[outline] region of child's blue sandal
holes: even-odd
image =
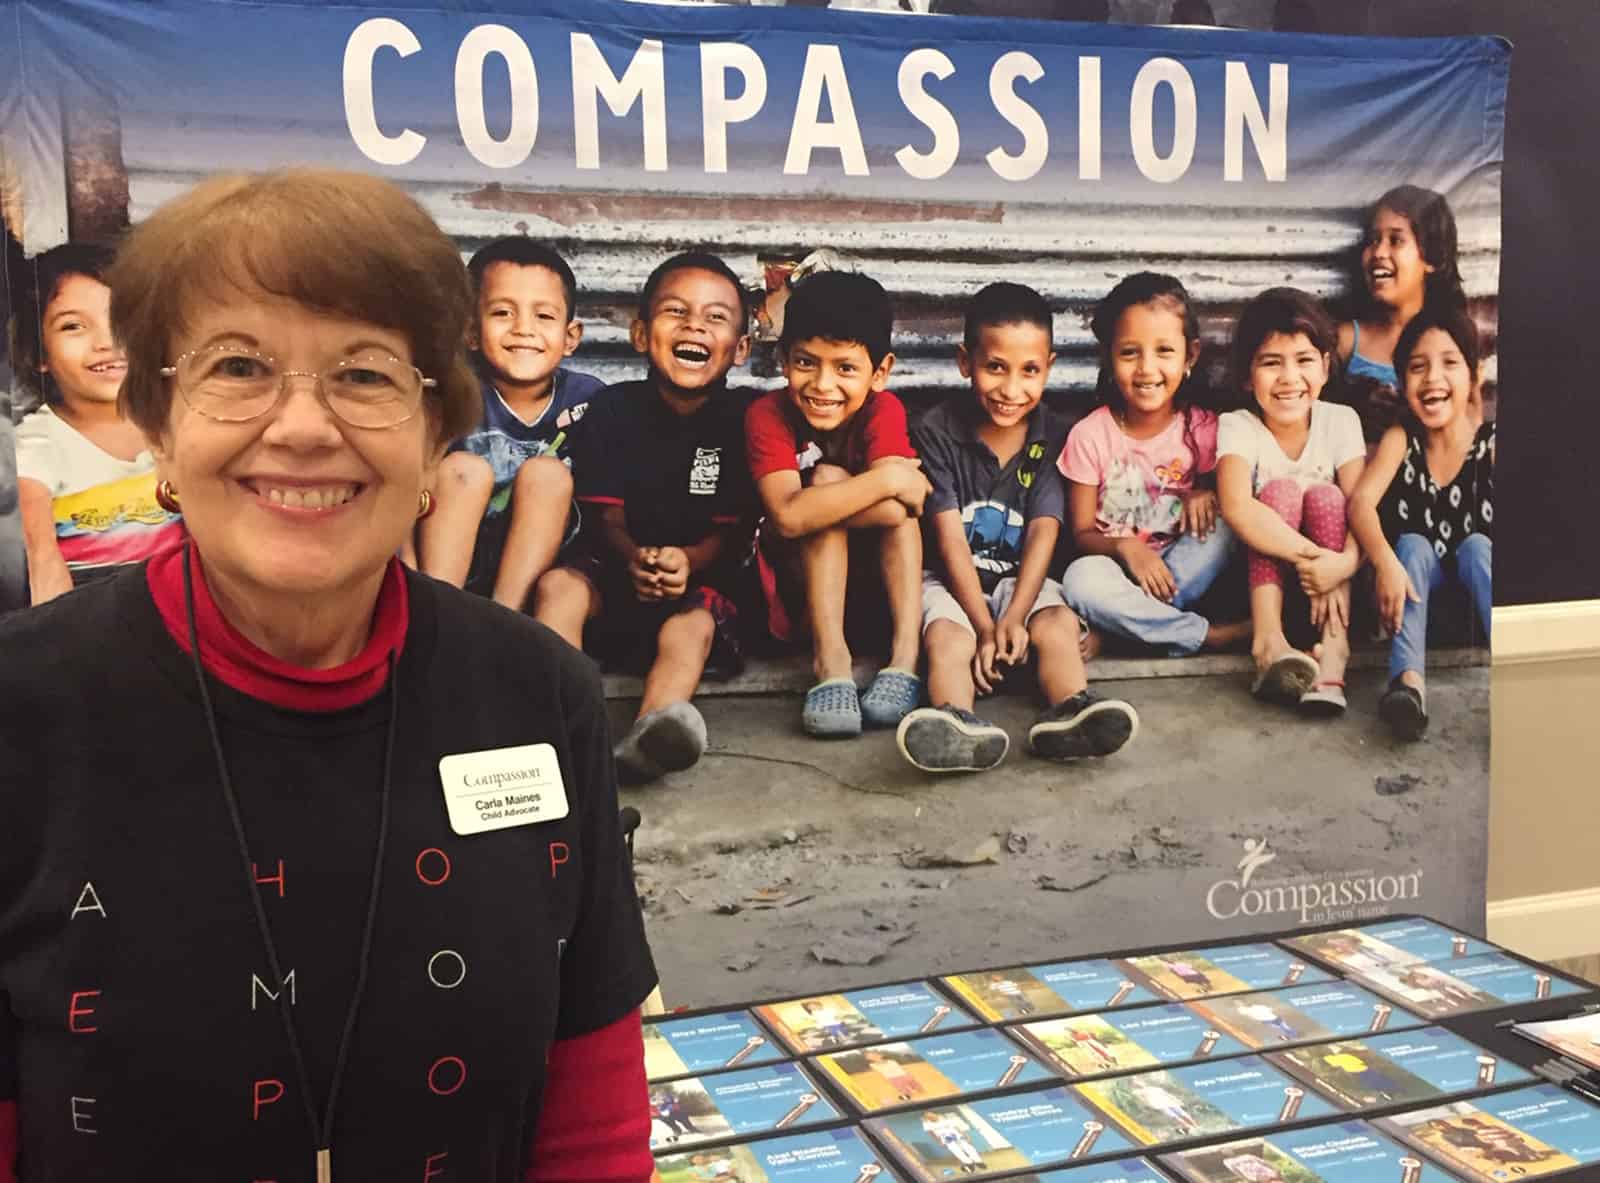
[[[887,667],[879,671],[859,701],[864,725],[875,728],[896,728],[904,717],[919,705],[922,697],[922,682],[914,673]]]
[[[860,735],[862,728],[862,706],[854,680],[847,678],[837,678],[824,681],[812,687],[805,696],[801,725],[806,734],[821,738],[848,738]]]

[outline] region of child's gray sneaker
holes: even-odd
[[[696,763],[707,746],[707,731],[703,716],[690,702],[673,703],[640,717],[613,750],[620,781],[631,784],[644,783],[658,779],[667,772],[684,770]]]
[[[1092,689],[1087,689],[1042,712],[1030,729],[1028,736],[1029,748],[1035,755],[1051,760],[1067,760],[1090,756],[1104,756],[1119,750],[1134,738],[1138,729],[1138,715],[1131,705],[1121,700],[1105,698]]]
[[[921,770],[934,773],[983,771],[994,767],[1002,761],[1009,749],[1009,736],[1004,729],[983,720],[967,710],[947,705],[935,708],[918,708],[905,715],[896,731],[897,746],[908,761]]]

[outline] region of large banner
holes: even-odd
[[[1107,398],[1092,313],[1120,279],[1149,270],[1181,280],[1202,346],[1187,393],[1217,413],[1255,405],[1226,366],[1240,311],[1263,290],[1290,285],[1326,302],[1343,331],[1323,398],[1358,407],[1370,446],[1404,411],[1403,383],[1364,363],[1360,341],[1398,267],[1361,249],[1384,236],[1380,198],[1405,185],[1445,197],[1453,224],[1446,243],[1404,199],[1389,200],[1432,274],[1453,273],[1483,341],[1483,385],[1472,414],[1493,421],[1503,114],[1509,47],[1493,39],[1387,40],[1229,30],[770,7],[502,0],[449,4],[56,0],[0,4],[0,204],[7,230],[9,308],[43,308],[53,293],[20,299],[42,253],[65,242],[105,241],[210,173],[311,163],[373,172],[405,186],[468,253],[502,235],[527,235],[555,246],[576,271],[584,339],[570,365],[610,383],[642,375],[628,335],[644,277],[672,251],[704,247],[727,260],[752,294],[754,353],[729,379],[734,389],[783,387],[775,343],[790,274],[833,267],[866,272],[885,285],[895,305],[893,389],[917,417],[945,398],[972,397],[956,360],[965,301],[1000,278],[1037,288],[1055,313],[1049,405],[1076,419]],[[642,806],[673,860],[639,864],[654,937],[671,991],[695,1003],[786,989],[857,963],[863,976],[1175,940],[1414,910],[1475,930],[1483,925],[1488,779],[1487,644],[1464,595],[1440,608],[1429,653],[1428,740],[1402,745],[1376,718],[1387,656],[1366,574],[1356,577],[1349,715],[1316,721],[1251,700],[1249,651],[1175,659],[1113,646],[1090,677],[1140,705],[1140,742],[1082,775],[1014,755],[997,774],[930,786],[902,766],[885,736],[845,750],[798,737],[795,705],[742,717],[737,699],[720,706],[745,753],[779,761],[778,777],[752,776],[754,764],[712,760]],[[24,564],[11,456],[0,459],[0,609],[18,606]],[[752,889],[787,882],[794,907],[742,906],[698,877],[709,860]],[[10,414],[19,424],[50,398],[48,384],[13,382]],[[1242,561],[1234,584],[1218,613],[1247,616]]]

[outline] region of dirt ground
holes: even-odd
[[[1319,722],[1252,701],[1240,673],[1098,682],[1099,688],[1133,701],[1142,718],[1135,743],[1113,758],[1069,767],[1028,757],[1022,742],[1035,706],[1021,694],[992,700],[982,711],[1012,732],[1012,751],[1000,769],[980,776],[928,778],[902,761],[889,732],[831,744],[800,734],[798,697],[790,693],[702,698],[713,747],[697,768],[624,796],[645,818],[636,840],[636,875],[668,1007],[726,1004],[1010,963],[1047,960],[1142,944],[1195,941],[1344,918],[1343,914],[1286,912],[1217,919],[1206,909],[1208,888],[1241,875],[1246,840],[1266,840],[1254,857],[1256,888],[1291,880],[1420,873],[1417,895],[1379,910],[1420,911],[1469,929],[1482,923],[1488,804],[1488,670],[1480,667],[1434,671],[1429,687],[1430,733],[1420,745],[1398,745],[1374,714],[1383,675],[1376,669],[1351,674],[1349,715]],[[626,725],[637,703],[616,699],[614,723]],[[1222,911],[1240,893],[1224,889]]]

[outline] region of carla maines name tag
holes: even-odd
[[[438,764],[451,829],[462,836],[555,820],[568,816],[569,808],[555,748],[549,742],[443,756]]]

